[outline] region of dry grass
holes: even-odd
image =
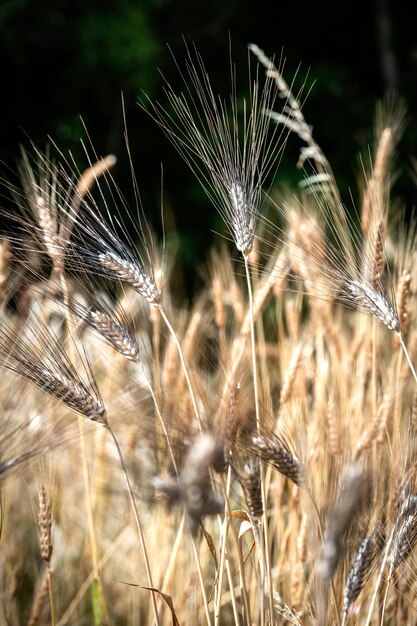
[[[204,287],[189,306],[174,307],[166,258],[160,263],[145,221],[139,223],[137,241],[115,231],[117,216],[128,209],[109,172],[114,157],[89,163],[85,172],[76,172],[61,154],[58,166],[39,152],[22,160],[22,186],[10,190],[18,207],[17,231],[0,242],[1,348],[0,433],[1,527],[0,552],[0,624],[192,624],[258,626],[269,624],[417,624],[417,585],[414,550],[417,535],[416,424],[417,393],[412,364],[417,356],[415,238],[393,212],[390,199],[391,165],[404,113],[390,105],[379,112],[374,158],[359,192],[363,207],[357,220],[346,216],[331,170],[282,75],[255,45],[250,47],[269,72],[266,92],[257,84],[246,112],[246,149],[267,160],[258,172],[248,153],[240,153],[237,99],[229,128],[224,100],[211,99],[205,117],[197,117],[169,88],[170,101],[192,116],[194,155],[188,158],[226,221],[236,249],[222,247],[208,255]],[[299,134],[304,143],[299,162],[310,167],[306,189],[288,194],[272,188],[269,195],[279,210],[263,218],[260,187],[280,150],[267,145],[268,130],[259,106],[277,107],[278,96],[284,96],[287,114],[276,111],[270,119]],[[210,128],[200,137],[197,124],[213,122],[219,114],[222,119],[210,153]],[[210,87],[199,66],[190,73],[202,98]],[[104,203],[115,222],[97,217],[97,209]],[[170,118],[158,118],[173,141]],[[116,281],[116,296],[108,296],[107,280]],[[216,158],[217,169],[210,171],[210,158]],[[187,159],[188,144],[179,150]],[[220,160],[226,136],[225,160]]]

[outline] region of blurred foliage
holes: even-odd
[[[181,63],[184,53],[184,41],[195,42],[203,57],[215,91],[226,94],[230,90],[229,53],[229,34],[232,42],[232,54],[238,69],[238,89],[242,96],[247,92],[247,43],[253,41],[275,58],[286,57],[285,76],[296,92],[304,85],[306,119],[314,126],[315,137],[329,159],[349,203],[349,188],[355,189],[358,152],[367,150],[373,139],[372,131],[375,106],[388,87],[383,66],[383,47],[377,26],[381,11],[388,11],[390,32],[389,43],[398,71],[400,93],[408,105],[411,119],[401,150],[406,163],[416,152],[417,125],[413,115],[417,108],[417,48],[412,21],[397,3],[391,6],[388,0],[376,0],[372,3],[305,0],[301,3],[272,3],[260,0],[255,4],[246,0],[213,0],[209,3],[192,0],[76,0],[49,0],[48,4],[34,0],[3,0],[0,4],[0,52],[3,94],[2,161],[14,170],[20,142],[26,145],[31,141],[43,149],[50,135],[63,151],[70,150],[77,161],[83,162],[83,150],[79,140],[87,134],[99,155],[114,152],[120,161],[114,175],[127,197],[133,193],[123,135],[124,127],[121,99],[123,93],[131,149],[145,208],[155,226],[159,229],[161,161],[164,165],[164,190],[175,217],[175,225],[181,232],[185,260],[191,268],[203,258],[211,230],[219,228],[216,215],[197,183],[158,129],[136,105],[141,90],[163,101],[163,76],[171,83],[179,86],[179,76],[172,55]],[[278,180],[285,183],[296,182],[300,175],[295,168],[299,147],[298,140],[291,138],[279,169]],[[401,177],[396,187],[408,205],[415,204],[415,188]]]

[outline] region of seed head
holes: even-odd
[[[351,568],[349,572],[344,591],[343,606],[345,614],[347,614],[351,605],[357,598],[368,580],[378,552],[378,547],[377,532],[373,532],[370,536],[365,537],[362,541],[354,557]]]
[[[229,110],[224,99],[214,93],[201,57],[195,49],[191,51],[187,48],[186,75],[182,77],[187,86],[184,93],[176,94],[170,85],[165,85],[169,108],[175,112],[170,114],[167,108],[157,102],[153,102],[146,96],[139,104],[158,124],[199,179],[209,197],[223,218],[239,251],[246,257],[251,252],[261,205],[261,188],[269,171],[273,168],[282,146],[279,141],[277,125],[269,132],[269,120],[263,112],[273,106],[277,95],[277,88],[272,79],[267,78],[264,87],[260,87],[257,75],[251,84],[249,100],[243,103],[243,111],[240,115],[235,86],[235,68],[231,68],[232,80],[231,106]]]
[[[391,330],[399,333],[400,325],[398,314],[389,302],[383,289],[377,290],[373,287],[355,280],[348,280],[346,286],[350,297],[355,307],[367,314],[376,318]]]
[[[57,343],[57,339],[46,325],[31,327],[31,323],[27,321],[27,328],[36,333],[40,351],[36,350],[26,335],[16,335],[15,331],[4,320],[0,328],[0,365],[32,383],[58,401],[90,420],[95,421],[107,427],[108,425],[105,407],[96,388],[91,372],[89,372],[91,384],[87,385],[81,378],[78,372],[69,359],[63,347]]]
[[[243,489],[245,498],[250,514],[254,517],[261,517],[263,513],[262,495],[261,488],[261,479],[259,462],[256,458],[254,461],[248,461],[244,466],[243,471],[240,477],[240,481]]]
[[[103,268],[110,277],[125,282],[130,285],[151,304],[155,306],[159,305],[161,301],[161,294],[157,288],[153,277],[147,275],[143,267],[138,264],[126,259],[122,258],[113,252],[108,251],[98,255],[99,260]]]
[[[284,476],[288,478],[298,486],[305,486],[306,480],[305,469],[298,458],[293,454],[288,445],[282,438],[275,435],[269,437],[262,435],[257,435],[252,437],[252,448],[256,455],[263,461],[267,462],[280,472]]]
[[[405,497],[400,507],[396,521],[396,528],[391,549],[390,564],[391,574],[404,562],[412,551],[417,541],[417,496],[409,493]]]

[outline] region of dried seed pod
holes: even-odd
[[[404,339],[406,339],[408,335],[411,321],[409,309],[408,310],[410,292],[411,278],[411,274],[408,270],[404,270],[401,275],[400,279],[398,299],[398,308],[401,332]]]
[[[234,455],[236,444],[236,440],[240,424],[240,412],[239,408],[240,388],[240,384],[232,380],[229,384],[229,394],[227,414],[225,424],[225,430],[224,435],[227,441],[231,455]]]
[[[373,246],[372,264],[371,273],[371,279],[370,281],[374,289],[378,290],[380,285],[382,284],[382,279],[385,261],[384,236],[385,228],[383,222],[379,220],[376,227],[376,231]]]

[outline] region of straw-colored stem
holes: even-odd
[[[156,397],[151,384],[145,374],[143,366],[142,371],[144,375],[148,388],[150,394],[162,429],[167,443],[171,458],[174,470],[178,477],[178,471],[177,466],[173,452],[168,433],[161,413],[157,402]]]
[[[259,434],[260,428],[260,419],[259,398],[257,374],[256,351],[254,320],[253,307],[253,296],[249,266],[249,257],[245,255],[245,269],[247,284],[250,313],[250,326],[251,348],[252,361],[253,379],[254,391],[255,407],[257,430]]]
[[[238,563],[240,574],[241,592],[243,597],[243,601],[245,612],[246,623],[251,624],[252,622],[250,604],[249,598],[244,575],[244,562],[238,535],[232,522],[229,527],[231,529],[238,559]],[[224,496],[227,510],[227,514],[230,520],[232,520],[232,513],[226,487],[223,476],[221,476],[222,492]]]
[[[169,560],[161,587],[161,592],[166,592],[169,585],[174,568],[183,535],[184,528],[185,524],[185,519],[184,514],[181,519],[180,525],[178,529],[173,547],[170,556]],[[160,597],[158,603],[158,613],[161,608],[163,601]]]
[[[56,623],[55,610],[53,591],[52,576],[52,571],[49,564],[48,565],[47,571],[48,583],[48,589],[50,602],[51,622],[51,626],[55,626]]]
[[[226,561],[226,567],[230,590],[232,606],[235,618],[235,622],[237,626],[239,625],[239,621],[234,592],[233,581],[230,570],[229,564],[226,560],[226,548],[230,517],[229,498],[232,474],[231,466],[229,464],[225,489],[226,498],[225,499],[225,516],[222,524],[219,522],[221,537],[221,547],[217,585],[217,592],[215,604],[215,626],[217,626],[220,622],[221,603],[222,593],[223,573]]]
[[[249,255],[244,256],[249,303],[250,321],[251,350],[255,407],[257,432],[260,433],[260,417],[259,398],[257,374],[256,351],[255,330],[253,304],[253,294],[250,276],[249,261]],[[269,543],[268,538],[267,509],[267,500],[264,481],[263,469],[261,466],[261,488],[264,520],[263,527],[264,538],[262,548],[262,560],[266,569],[262,572],[262,576],[266,576],[266,580],[268,587],[268,592],[270,616],[270,623],[274,625],[275,619],[275,615],[273,602],[272,583],[272,579],[268,547]]]
[[[394,524],[391,534],[387,543],[385,547],[385,552],[383,560],[380,569],[377,581],[374,588],[374,592],[372,597],[366,621],[364,626],[370,626],[375,603],[378,595],[386,563],[387,562],[391,546],[396,528]]]
[[[138,510],[123,457],[119,443],[112,429],[107,427],[115,445],[128,491],[132,506],[142,550],[149,587],[154,588],[150,566],[146,545]],[[159,626],[159,619],[156,600],[155,592],[151,591],[155,623]]]
[[[194,392],[189,375],[186,365],[182,349],[180,343],[176,334],[168,318],[162,308],[159,308],[160,313],[170,333],[177,348],[182,367],[189,391],[194,410],[200,427],[200,430],[203,431],[203,426],[202,421]]]
[[[195,538],[191,536],[192,540],[193,552],[198,574],[203,600],[204,607],[206,620],[207,622],[207,626],[211,626],[211,620],[209,608],[208,604],[208,600],[204,584],[204,580],[202,572],[197,548]]]
[[[417,374],[412,362],[406,346],[404,342],[403,337],[401,332],[400,330],[397,334],[402,348],[410,368],[412,374],[417,384]]]
[[[384,622],[386,608],[389,590],[392,576],[392,572],[390,571],[386,584],[383,601],[381,614],[380,625],[383,626]]]
[[[221,538],[221,546],[218,575],[217,584],[217,592],[215,600],[215,612],[214,616],[215,620],[215,626],[218,626],[220,618],[221,599],[222,593],[223,575],[225,559],[227,538],[229,522],[227,511],[227,506],[226,504],[224,519],[220,528]],[[226,494],[229,495],[231,474],[231,467],[229,464],[226,485]]]

